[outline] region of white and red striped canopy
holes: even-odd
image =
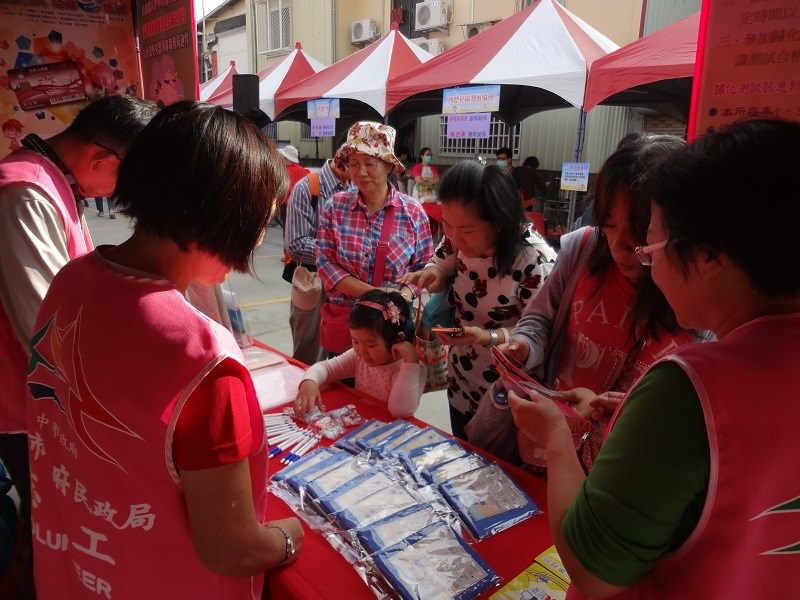
[[[612,105],[648,107],[669,112],[669,108],[677,109],[685,118],[688,114],[696,55],[700,16],[699,12],[682,20],[656,31],[597,60],[592,64],[589,75],[584,106],[587,111],[600,103]]]
[[[390,81],[387,108],[392,120],[403,120],[402,113],[408,118],[441,112],[441,90],[445,88],[483,84],[502,84],[500,118],[510,123],[518,122],[531,114],[547,109],[582,106],[589,65],[618,46],[553,0],[539,0],[529,7],[513,15],[436,57],[423,68],[418,68]],[[440,110],[435,110],[437,101]]]
[[[215,77],[205,82],[200,85],[200,90],[199,101],[210,102],[226,107],[232,106],[232,98],[228,105],[221,103],[219,99],[230,93],[232,86],[233,75],[237,74],[235,61],[231,61],[229,66]]]
[[[278,92],[275,97],[275,110],[277,118],[288,117],[290,113],[297,117],[301,114],[305,119],[306,110],[304,102],[319,98],[337,98],[363,103],[369,112],[373,112],[382,117],[386,111],[387,80],[429,61],[433,56],[408,40],[393,26],[392,30],[385,36],[359,51],[341,60],[287,89]]]
[[[324,65],[303,51],[299,42],[297,42],[294,49],[280,61],[258,72],[259,84],[259,103],[261,110],[268,115],[271,120],[275,118],[274,99],[276,92],[287,88],[323,69]],[[231,108],[233,103],[232,76],[228,81],[227,88],[221,85],[210,101],[226,108]]]

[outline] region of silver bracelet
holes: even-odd
[[[491,329],[493,330],[489,330],[490,338],[489,343],[486,348],[491,348],[495,347],[498,343],[499,338],[498,333],[496,329]]]
[[[286,541],[285,554],[284,559],[274,567],[275,569],[284,565],[296,555],[296,549],[292,537],[282,528],[276,525],[271,525],[267,527],[279,530],[284,536]]]

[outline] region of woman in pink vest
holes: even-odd
[[[798,499],[800,495],[797,424],[800,420],[800,268],[800,201],[800,124],[780,121],[747,121],[702,138],[672,154],[649,175],[653,206],[646,246],[635,249],[684,327],[713,330],[719,342],[683,346],[651,367],[613,412],[608,436],[590,474],[584,479],[563,414],[548,399],[535,394],[529,403],[510,393],[510,402],[517,425],[545,446],[549,465],[548,508],[554,541],[573,582],[568,597],[677,598],[788,598],[800,589]]]
[[[28,373],[35,579],[39,599],[124,598],[260,599],[265,569],[292,563],[302,543],[303,531],[296,518],[270,522],[266,518],[267,439],[255,392],[241,354],[231,334],[190,305],[183,296],[190,284],[214,285],[223,281],[230,271],[250,272],[252,256],[286,187],[285,170],[269,140],[245,118],[207,103],[179,102],[161,111],[133,144],[120,169],[116,193],[120,210],[134,222],[133,236],[118,246],[102,246],[65,266],[54,279],[37,318]]]

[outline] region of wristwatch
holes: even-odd
[[[272,524],[271,528],[277,529],[284,535],[286,542],[285,554],[285,558],[276,566],[279,567],[289,562],[296,554],[296,549],[294,545],[293,539],[288,533],[280,527]]]
[[[496,329],[493,329],[489,331],[490,336],[490,340],[488,345],[487,348],[492,348],[496,346],[499,340],[499,337]]]

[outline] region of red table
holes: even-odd
[[[279,600],[294,598],[306,600],[326,599],[371,600],[376,597],[362,581],[353,567],[318,534],[304,526],[306,532],[301,552],[296,563],[286,568],[268,572],[266,576],[264,597]],[[487,457],[501,465],[509,474],[534,500],[544,512],[476,544],[475,549],[501,577],[503,585],[519,574],[534,561],[535,557],[553,543],[546,514],[546,483],[537,477],[483,452]],[[333,388],[323,392],[324,403],[329,410],[354,402],[364,419],[375,418],[388,422],[393,420],[383,404],[351,388],[335,384]],[[282,500],[270,495],[268,506],[268,518],[272,520],[293,516],[293,512]],[[272,458],[269,465],[271,474],[283,467],[277,458]],[[421,427],[428,424],[411,417],[410,421]],[[482,597],[487,598],[498,589],[493,588]]]

